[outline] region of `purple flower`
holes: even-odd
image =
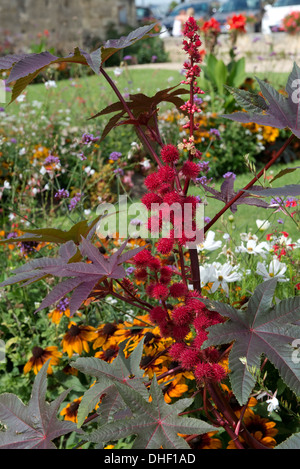
[[[209,217],[205,217],[204,220],[205,224],[209,223],[211,220],[211,218]]]
[[[213,129],[210,129],[209,134],[210,132],[210,135],[216,136],[217,139],[221,139],[221,136],[219,130],[215,128],[211,128]]]
[[[45,165],[52,164],[60,164],[60,160],[59,158],[52,155],[50,155],[45,159],[44,163]]]
[[[203,99],[199,97],[195,96],[194,99],[194,103],[198,106],[199,106],[203,103]]]
[[[81,152],[78,156],[82,162],[83,161],[84,161],[88,158],[82,153]]]
[[[78,193],[71,199],[69,206],[69,211],[72,211],[77,205],[80,201],[82,197],[82,194]]]
[[[156,54],[155,56],[154,54],[151,58],[151,62],[153,63],[156,62],[157,58]]]
[[[98,139],[99,141],[99,137],[94,137],[94,135],[93,134],[85,133],[82,136],[82,140],[81,142],[86,145],[96,142]]]
[[[198,165],[199,167],[201,172],[208,172],[210,168],[209,167],[209,162],[205,161],[201,161],[201,163],[200,161]]]
[[[224,178],[228,178],[233,177],[234,181],[236,179],[236,175],[232,172],[228,172],[224,174],[223,177]]]
[[[131,55],[127,55],[123,57],[124,62],[125,61],[129,61],[132,60],[132,56]]]
[[[122,153],[118,152],[117,152],[113,152],[111,153],[109,158],[114,161],[117,161],[120,157],[121,159]]]
[[[280,219],[277,220],[277,223],[280,224],[284,224],[284,220],[280,218]]]
[[[129,267],[126,269],[126,273],[128,274],[132,274],[135,270],[135,268],[133,267]]]
[[[0,108],[0,112],[5,112],[5,108],[1,107]]]
[[[57,193],[56,193],[54,197],[59,200],[64,199],[69,197],[69,192],[67,190],[63,189],[59,189]]]
[[[58,304],[57,305],[56,309],[60,312],[63,313],[68,309],[70,300],[67,298],[63,298],[65,299],[60,300]]]
[[[11,143],[16,144],[17,142],[18,141],[14,138],[11,138],[10,142],[11,140]]]
[[[20,249],[21,253],[26,254],[28,254],[35,251],[38,246],[38,242],[30,241],[28,242],[21,242]]]
[[[114,174],[122,176],[123,174],[124,176],[124,171],[120,168],[114,170]]]
[[[7,235],[7,239],[16,238],[18,237],[18,234],[16,232],[12,232]]]

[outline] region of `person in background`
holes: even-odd
[[[180,10],[179,14],[175,17],[173,25],[172,36],[177,37],[182,36],[183,32],[183,27],[186,21],[187,17],[185,10]]]
[[[194,15],[194,8],[191,7],[187,9],[186,14],[186,21],[191,17],[195,16]]]

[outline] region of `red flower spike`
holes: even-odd
[[[162,266],[160,269],[160,282],[163,283],[169,283],[174,272],[173,271],[170,267],[166,266]]]
[[[161,153],[162,160],[167,164],[169,164],[177,162],[179,158],[179,153],[178,148],[171,144],[167,144],[169,145],[166,145],[162,148]]]
[[[203,344],[207,339],[208,335],[204,330],[198,330],[197,333],[196,337],[194,338],[193,345],[199,350],[200,350]]]
[[[145,280],[148,276],[148,274],[146,268],[139,268],[141,269],[137,269],[134,273],[135,278],[139,281]]]
[[[157,194],[151,192],[144,195],[141,200],[143,204],[147,207],[148,210],[152,210],[151,209],[152,204],[161,204],[162,202],[162,198]]]
[[[173,249],[174,245],[174,239],[172,238],[164,238],[160,239],[157,245],[157,251],[161,253],[163,255],[167,255],[171,253]]]
[[[192,312],[185,306],[179,306],[175,308],[174,308],[172,312],[172,318],[173,322],[177,325],[183,326],[189,324],[192,318]]]
[[[157,173],[150,173],[145,179],[144,183],[148,190],[151,191],[155,191],[159,188],[160,184],[160,181]]]
[[[151,289],[151,293],[149,296],[159,300],[165,300],[169,295],[169,290],[167,286],[161,283],[157,283],[157,284],[152,285]]]
[[[195,179],[199,175],[200,169],[198,164],[194,162],[190,161],[186,161],[183,166],[181,170],[183,175],[191,179]]]
[[[188,347],[182,354],[180,360],[180,362],[183,368],[190,371],[193,370],[199,361],[199,354],[197,349],[190,347]]]
[[[190,332],[190,328],[188,325],[184,326],[179,326],[173,323],[174,322],[169,322],[169,337],[171,337],[176,341],[180,342],[184,341]]]
[[[181,359],[182,354],[183,354],[187,347],[185,343],[179,342],[172,345],[169,351],[169,353],[173,360],[180,361]]]
[[[156,323],[154,324],[159,324],[166,321],[167,320],[167,316],[166,312],[163,308],[158,306],[152,309],[149,314],[151,322]]]
[[[168,166],[164,166],[160,168],[157,174],[157,178],[159,182],[159,184],[167,184],[169,185],[173,183],[175,179],[176,173],[176,171]]]
[[[170,286],[169,291],[170,289],[170,295],[175,298],[179,298],[184,296],[188,293],[188,289],[184,283],[178,282],[180,283],[174,283],[174,284]]]

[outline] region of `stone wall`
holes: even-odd
[[[135,0],[0,0],[0,33],[3,39],[6,34],[12,38],[16,49],[20,49],[32,43],[37,41],[37,34],[49,31],[48,44],[62,51],[67,51],[74,46],[81,46],[90,45],[91,41],[99,39],[103,42],[106,38],[106,30],[109,24],[114,23],[117,29],[121,34],[126,24],[136,28]]]
[[[286,33],[281,32],[268,35],[260,33],[248,33],[239,37],[237,41],[236,48],[237,58],[242,57],[246,57],[246,67],[250,71],[263,71],[290,72],[294,61],[300,66],[300,35],[292,36]],[[165,49],[169,54],[170,61],[174,63],[183,63],[186,56],[182,48],[182,38],[166,37],[164,40]],[[225,62],[229,62],[229,55],[230,43],[228,34],[223,34],[219,36],[219,43],[215,51],[217,57],[222,58]]]

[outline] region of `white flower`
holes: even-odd
[[[24,102],[26,98],[26,94],[23,94],[19,95],[16,99],[16,101],[20,103]]]
[[[211,264],[205,264],[200,266],[200,273],[201,285],[203,288],[206,284],[211,282],[215,280],[216,276],[216,271],[215,267]]]
[[[256,222],[257,228],[258,226],[259,231],[264,231],[268,229],[270,227],[271,223],[266,220],[261,220],[257,219]]]
[[[45,81],[45,85],[46,89],[55,88],[57,87],[57,85],[55,81],[54,80],[50,80],[46,82]]]
[[[95,172],[95,170],[93,169],[89,166],[84,169],[84,170],[86,174],[90,176],[94,174]]]
[[[123,72],[123,70],[121,68],[117,67],[114,69],[114,73],[116,77],[119,77]]]
[[[265,401],[269,404],[267,408],[268,412],[276,411],[277,410],[279,406],[279,402],[277,398],[275,396],[276,392],[273,397]]]
[[[6,181],[5,179],[3,189],[7,189],[7,190],[11,189],[11,185],[10,185],[9,181]]]
[[[265,258],[267,253],[270,251],[270,247],[268,243],[266,242],[262,242],[258,244],[256,242],[254,239],[250,239],[249,241],[248,239],[246,246],[245,246],[243,242],[240,246],[236,247],[235,252],[246,253],[253,255],[259,255],[264,258]]]
[[[207,234],[205,239],[203,243],[199,244],[197,247],[198,252],[207,251],[213,251],[220,248],[222,245],[222,241],[215,241],[215,234],[213,231],[209,231]]]
[[[258,237],[250,232],[248,233],[240,233],[240,236],[242,241],[255,240],[256,242],[258,241]]]
[[[22,156],[26,154],[26,149],[24,146],[21,150],[20,148],[19,155],[20,156]]]
[[[212,282],[213,284],[211,288],[211,292],[213,293],[217,291],[220,286],[228,294],[228,283],[235,282],[241,280],[241,275],[238,271],[238,266],[233,266],[229,263],[221,264],[215,261],[210,267],[210,269],[203,273],[204,275],[204,279],[201,278],[201,283],[205,281],[207,283]],[[200,276],[201,274],[201,267],[200,269]]]
[[[142,169],[145,169],[146,170],[151,168],[151,163],[149,159],[145,159],[144,161],[139,164],[144,168]]]
[[[281,282],[285,282],[289,280],[284,276],[284,275],[287,269],[287,265],[285,263],[281,263],[277,258],[274,258],[270,263],[269,267],[267,268],[265,263],[258,262],[257,266],[256,273],[264,278],[264,280],[268,280],[275,277]]]

